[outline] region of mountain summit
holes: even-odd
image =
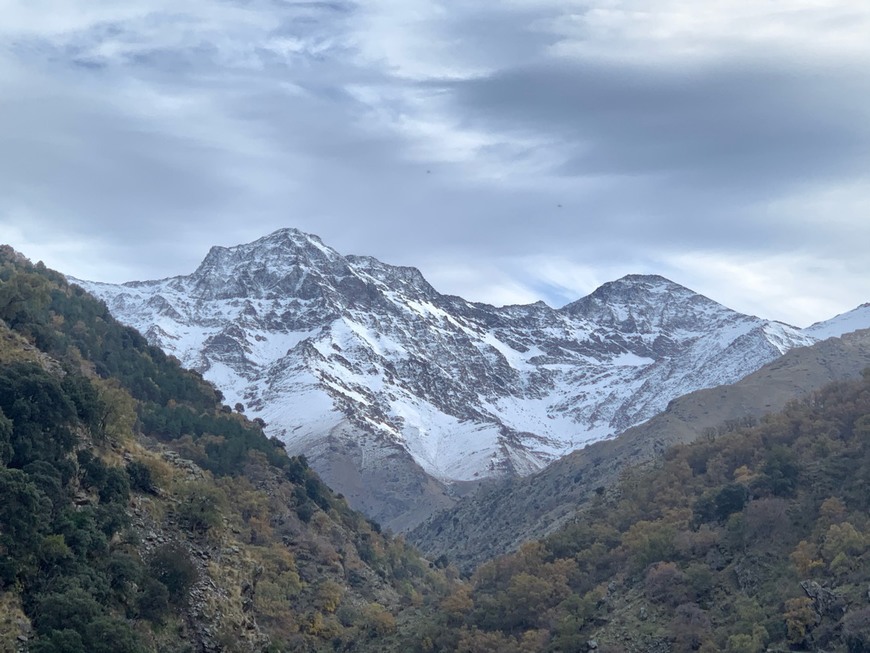
[[[818,339],[791,326],[738,313],[662,277],[631,275],[602,286],[588,296],[557,310],[542,304],[496,307],[438,293],[415,268],[391,266],[369,257],[342,256],[315,236],[284,228],[246,245],[213,248],[193,275],[118,285],[73,280],[104,300],[113,314],[219,386],[230,404],[243,403],[249,417],[262,417],[269,433],[285,442],[290,453],[305,453],[325,480],[363,509],[394,528],[407,528],[435,507],[449,503],[442,484],[507,475],[525,475],[590,442],[609,437],[658,413],[675,397],[697,389],[735,381],[791,349]]]

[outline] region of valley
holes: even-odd
[[[789,351],[868,322],[867,307],[805,330],[736,312],[662,277],[633,275],[604,285],[588,296],[556,310],[544,304],[496,307],[438,293],[415,268],[391,266],[369,257],[341,255],[312,235],[284,228],[252,243],[230,248],[214,247],[192,275],[114,285],[72,280],[105,301],[113,315],[220,388],[228,405],[241,404],[249,417],[263,420],[268,434],[282,440],[290,453],[304,453],[326,482],[383,525],[400,532],[412,528],[481,481],[527,476],[589,443],[608,439],[662,412],[673,399],[696,390],[735,382]]]

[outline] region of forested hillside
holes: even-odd
[[[467,583],[431,566],[401,541],[386,536],[321,483],[302,457],[291,457],[209,385],[111,318],[104,306],[54,273],[4,247],[0,252],[0,604],[0,650],[50,653],[192,651],[393,651],[495,653],[615,651],[870,651],[870,380],[834,384],[749,428],[711,430],[700,441],[672,448],[654,463],[629,469],[610,489],[602,486],[586,509],[552,536],[480,566]]]
[[[658,464],[628,471],[614,488],[604,491],[571,523],[544,540],[524,545],[519,552],[481,565],[467,586],[458,587],[432,618],[416,651],[521,652],[690,651],[752,653],[766,650],[870,652],[870,372],[861,381],[837,383],[751,427],[670,449]]]
[[[34,265],[6,246],[0,254],[0,651],[28,650],[37,653],[112,653],[160,651],[329,651],[385,650],[410,636],[403,610],[439,599],[451,584],[401,541],[386,536],[321,483],[302,457],[288,457],[278,442],[263,436],[262,423],[249,422],[240,411],[224,405],[219,392],[109,316],[105,306],[40,264]]]

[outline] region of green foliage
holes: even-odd
[[[144,568],[138,555],[134,555],[120,551],[115,551],[110,554],[106,569],[109,579],[110,586],[114,591],[123,592],[133,586],[141,583],[143,579],[143,574]]]
[[[730,483],[711,493],[705,494],[696,501],[694,508],[696,523],[703,523],[713,521],[725,522],[733,514],[741,511],[749,499],[749,490],[744,485],[737,483]]]
[[[86,488],[94,488],[99,490],[104,484],[106,479],[107,467],[100,458],[94,456],[91,451],[84,449],[77,452],[77,460],[81,474],[81,483]]]
[[[111,467],[107,469],[105,480],[99,489],[99,495],[101,503],[125,503],[128,499],[130,490],[128,477],[125,470],[117,467]]]
[[[187,551],[180,543],[175,542],[165,544],[155,549],[148,561],[148,570],[152,578],[166,587],[173,603],[182,604],[186,602],[188,592],[198,578],[198,572]]]
[[[0,468],[0,542],[0,546],[6,553],[0,560],[0,578],[4,585],[12,584],[29,562],[30,554],[36,547],[44,530],[44,522],[40,517],[50,506],[50,502],[28,478],[22,470]]]
[[[84,653],[139,653],[145,650],[134,633],[127,624],[117,619],[101,614],[100,606],[80,592],[74,590],[66,593],[47,595],[39,604],[36,625],[40,638],[32,649],[41,653],[72,653],[80,651]]]
[[[64,629],[62,630],[53,630],[42,635],[37,641],[30,645],[29,650],[33,653],[89,653],[81,636],[77,631],[70,629]]]
[[[73,426],[76,418],[75,407],[57,379],[36,365],[27,363],[12,363],[0,367],[0,409],[12,423],[10,442],[13,452],[8,466],[19,468],[37,460],[55,461],[62,458],[71,451],[76,442]]]
[[[77,587],[64,592],[53,592],[42,595],[37,602],[33,621],[36,632],[43,635],[55,630],[69,629],[82,633],[90,622],[103,612],[103,607],[87,592]]]
[[[870,608],[863,608],[848,613],[843,620],[843,634],[849,653],[870,653]]]
[[[289,466],[289,460],[282,450],[278,449],[257,427],[242,420],[237,415],[217,413],[211,410],[203,412],[186,405],[168,405],[146,404],[141,411],[140,417],[143,430],[169,442],[176,441],[188,435],[198,444],[195,448],[186,452],[198,464],[218,475],[231,475],[239,473],[252,450],[264,453],[271,464],[281,467]]]
[[[13,425],[11,420],[6,417],[0,407],[0,465],[5,465],[9,463],[13,454],[12,440],[13,434]]]
[[[252,423],[222,404],[222,395],[136,333],[112,320],[105,306],[42,265],[34,265],[0,245],[0,587],[32,621],[35,631],[27,646],[38,653],[177,651],[197,649],[196,629],[178,628],[184,618],[215,619],[217,643],[226,650],[241,650],[253,618],[272,641],[262,650],[366,650],[396,639],[403,622],[395,618],[399,604],[435,601],[450,584],[402,542],[385,536],[326,487],[301,457],[289,458],[280,442],[263,435],[263,420]],[[193,607],[186,601],[201,572],[223,590],[217,606],[210,595]],[[155,549],[153,535],[141,532],[143,523],[162,534]],[[340,621],[336,613],[346,605],[350,620]],[[179,459],[179,455],[206,470],[205,474]]]
[[[794,491],[798,482],[800,469],[795,454],[781,444],[771,448],[766,457],[765,463],[762,469],[763,477],[760,484],[776,496],[790,496]]]
[[[39,327],[45,325],[47,308],[51,300],[50,290],[52,285],[49,280],[38,274],[16,274],[8,268],[0,273],[0,308],[0,317],[12,328],[16,328],[28,333],[38,332]]]
[[[658,466],[630,472],[606,499],[600,497],[570,523],[540,543],[524,545],[520,552],[486,563],[471,577],[469,590],[447,597],[422,631],[430,651],[479,650],[586,651],[590,639],[616,642],[615,650],[623,650],[625,633],[630,633],[637,650],[654,641],[665,641],[672,650],[727,651],[745,653],[794,649],[870,651],[870,609],[866,609],[866,589],[870,583],[870,518],[867,513],[870,460],[870,373],[863,382],[834,384],[810,399],[749,427],[729,429],[716,438],[673,449]],[[835,608],[820,607],[800,583],[813,575],[834,598]]]
[[[209,440],[201,449],[198,463],[220,475],[239,473],[250,451],[263,452],[274,466],[285,467],[288,457],[263,434],[261,428],[239,416],[218,413],[219,398],[215,390],[194,373],[182,370],[177,361],[166,356],[159,348],[149,346],[141,335],[111,318],[105,306],[76,286],[69,286],[60,274],[27,263],[4,250],[0,256],[0,318],[16,331],[34,340],[39,348],[76,369],[82,359],[90,362],[101,377],[114,379],[125,392],[119,394],[111,384],[99,385],[77,373],[64,377],[62,393],[57,380],[34,365],[0,374],[0,410],[14,422],[29,406],[19,406],[17,411],[8,410],[16,397],[35,397],[34,405],[49,413],[34,416],[41,419],[38,425],[55,424],[57,429],[32,442],[39,449],[55,441],[60,456],[71,448],[75,439],[65,426],[73,415],[97,438],[118,436],[133,424],[125,394],[132,395],[142,430],[161,439],[175,440],[185,435]],[[41,433],[36,427],[21,424],[11,438],[16,466],[42,453],[30,451],[26,444]],[[3,454],[3,430],[0,426],[0,458]],[[47,401],[49,395],[60,401]]]
[[[226,497],[221,491],[212,485],[204,482],[192,482],[185,486],[182,492],[177,510],[179,522],[188,529],[196,533],[201,534],[222,525],[222,511],[226,504]]]
[[[143,580],[141,590],[137,598],[136,603],[139,615],[143,618],[158,623],[162,623],[164,616],[170,611],[170,594],[167,586],[163,583],[151,577],[147,577]]]
[[[86,635],[85,644],[89,653],[144,653],[144,647],[140,643],[137,636],[128,624],[116,618],[107,616],[101,616],[92,621],[85,630]]]
[[[68,567],[75,557],[73,553],[67,545],[63,536],[59,534],[45,536],[40,543],[37,555],[41,571],[46,574],[54,574]]]
[[[81,482],[84,487],[97,490],[101,503],[126,502],[129,497],[130,485],[127,473],[124,469],[108,466],[100,459],[87,450],[80,450],[77,454],[77,458],[81,472]]]
[[[66,374],[61,383],[64,392],[73,405],[79,421],[88,428],[92,435],[101,435],[100,430],[102,417],[107,409],[96,387],[87,377],[77,374]]]
[[[127,463],[126,470],[129,480],[129,485],[130,489],[140,492],[153,493],[155,490],[151,469],[145,464],[140,461],[133,460]]]

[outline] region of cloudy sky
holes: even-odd
[[[68,274],[107,282],[190,273],[213,244],[234,245],[289,225],[316,234],[341,252],[373,255],[387,262],[418,266],[439,290],[497,304],[544,300],[557,307],[627,273],[660,273],[735,309],[804,326],[870,300],[870,4],[856,0],[507,0],[498,3],[416,0],[325,1],[257,0],[0,0],[0,240]]]

